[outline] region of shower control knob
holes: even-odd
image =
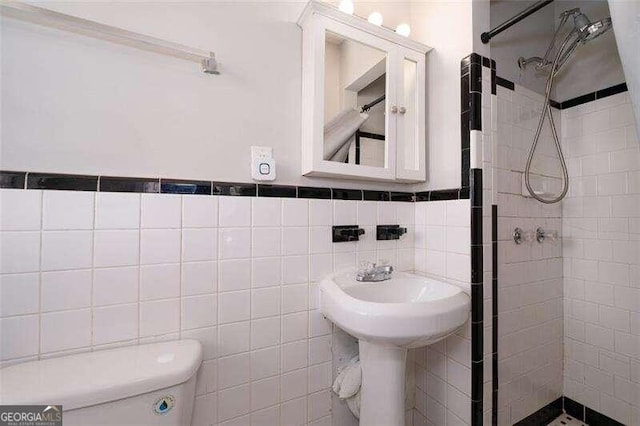
[[[406,109],[405,107],[400,107],[399,110],[400,114],[405,114],[407,110]]]
[[[394,106],[391,107],[391,112],[395,114],[396,113],[398,112],[398,107],[394,105]]]

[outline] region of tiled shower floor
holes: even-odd
[[[548,424],[548,426],[587,426],[586,424],[580,421],[573,418],[565,413],[563,413],[563,414],[555,419],[555,420]]]

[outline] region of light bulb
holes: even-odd
[[[354,4],[352,0],[341,0],[338,7],[340,11],[341,11],[345,13],[351,15],[354,13]]]
[[[409,36],[411,30],[409,25],[405,23],[402,23],[398,25],[395,31],[398,34],[407,37]]]
[[[375,25],[380,26],[382,25],[383,19],[382,14],[379,12],[372,12],[369,16],[367,21]]]

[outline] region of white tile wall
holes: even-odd
[[[331,425],[332,326],[318,312],[317,280],[339,266],[356,267],[359,260],[389,259],[400,270],[414,270],[414,203],[344,201],[75,192],[2,189],[0,193],[0,273],[0,365],[111,346],[141,343],[165,339],[194,338],[203,342],[205,360],[199,372],[193,425],[234,424]],[[359,223],[366,223],[366,236],[357,244],[336,245],[330,242],[331,225]],[[410,230],[400,241],[375,241],[375,223],[399,223]],[[449,212],[457,226],[464,227],[462,203],[452,203]],[[451,250],[465,253],[463,248],[451,240]]]
[[[576,137],[564,134],[563,142],[570,166],[570,178],[574,182],[588,182],[588,185],[573,187],[563,204],[564,308],[565,327],[564,380],[565,395],[624,424],[640,424],[640,331],[638,324],[640,309],[640,283],[638,273],[638,236],[637,219],[640,215],[640,189],[637,184],[640,167],[640,151],[627,92],[562,111],[563,126],[568,123]]]
[[[470,424],[471,406],[471,360],[470,321],[454,335],[426,348],[420,348],[412,351],[415,373],[415,407],[413,421],[414,425]],[[417,273],[446,281],[460,286],[467,292],[470,288],[470,200],[452,200],[415,203],[415,269]]]
[[[559,205],[546,205],[522,196],[522,182],[525,162],[542,106],[543,98],[517,85],[515,91],[497,87],[498,108],[496,136],[497,140],[493,171],[497,178],[498,228],[498,276],[499,339],[498,343],[499,377],[498,424],[503,425],[514,424],[562,395],[562,376],[563,326],[562,315],[563,269],[561,241],[541,243],[533,241],[516,246],[512,238],[512,231],[518,226],[529,233],[539,227],[561,232],[561,209]],[[547,121],[541,137],[533,166],[534,173],[549,176],[559,176],[558,161],[552,143]],[[557,126],[566,130],[558,115],[555,120]]]

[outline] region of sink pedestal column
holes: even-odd
[[[378,345],[359,340],[359,355],[362,373],[361,403],[360,412],[360,426],[405,426],[405,376],[407,349],[398,347]]]

